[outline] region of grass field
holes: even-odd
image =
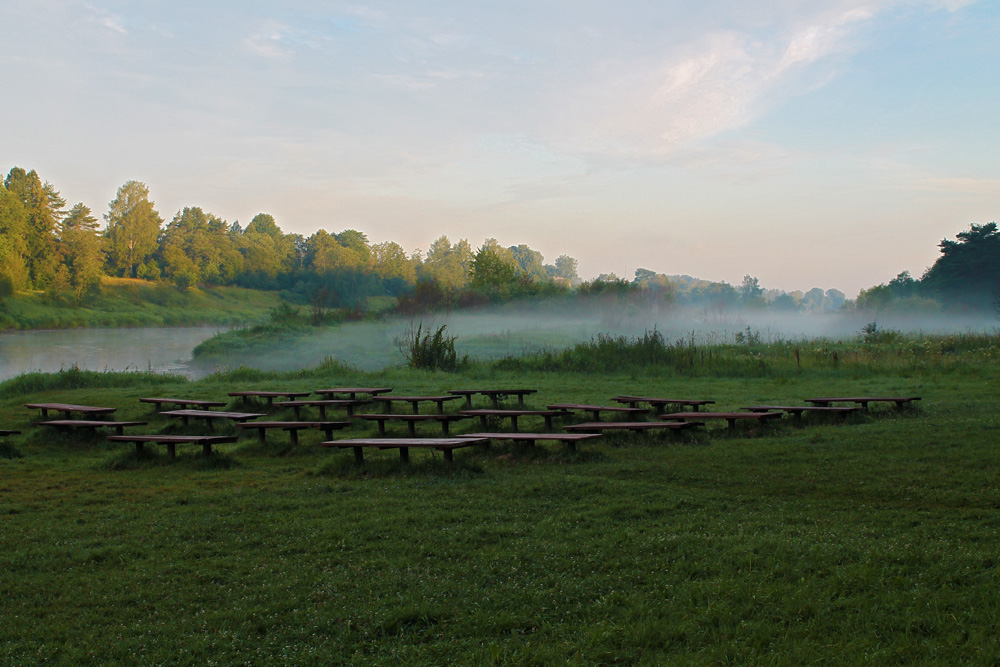
[[[805,352],[754,350],[768,363],[731,362],[735,353],[715,349],[705,364],[599,371],[543,370],[553,359],[536,359],[510,371],[480,363],[459,374],[390,369],[375,374],[350,371],[334,364],[286,375],[240,370],[192,382],[141,374],[68,373],[20,378],[0,385],[0,427],[25,430],[0,447],[0,662],[7,664],[206,664],[485,665],[614,664],[993,663],[1000,652],[1000,555],[1000,427],[995,339],[929,348],[922,358],[906,340],[880,351],[872,346],[804,365]],[[540,389],[531,405],[566,401],[607,403],[619,393],[715,399],[720,409],[834,394],[912,394],[924,397],[914,410],[878,409],[842,424],[812,419],[731,433],[715,424],[699,436],[611,436],[572,455],[555,446],[458,452],[453,467],[434,454],[414,452],[410,467],[402,467],[395,452],[368,453],[365,467],[356,468],[349,451],[322,449],[312,433],[293,451],[282,433],[265,447],[248,438],[207,460],[185,449],[173,464],[160,453],[138,461],[129,449],[79,437],[58,437],[32,426],[25,402],[50,401],[119,406],[117,417],[152,419],[150,430],[174,428],[135,401],[143,394],[217,398],[234,389],[312,389],[347,384],[392,386],[401,394],[432,393],[479,386],[525,386]],[[342,436],[368,434],[372,427],[352,426]]]

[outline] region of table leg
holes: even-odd
[[[202,442],[203,452],[203,456],[210,457],[212,453],[212,444],[207,442]]]
[[[545,426],[547,431],[550,432],[554,431],[553,420],[551,415],[545,415],[544,418]]]
[[[518,427],[518,415],[511,415],[510,417],[512,430],[516,432],[519,430]]]
[[[142,455],[143,451],[143,444],[141,441],[135,443],[136,452],[136,456],[139,457]]]
[[[415,421],[407,421],[407,424],[409,437],[413,438],[416,437],[415,430]]]
[[[326,416],[326,406],[324,405],[320,405],[319,408],[319,412],[321,420],[325,421],[327,417]]]
[[[356,465],[361,465],[364,463],[363,448],[361,447],[354,447],[354,457]]]
[[[445,461],[450,463],[453,462],[453,449],[448,448],[443,450],[442,449]]]
[[[400,447],[400,458],[403,463],[408,464],[409,462],[409,447]]]
[[[298,429],[289,429],[290,437],[290,441],[292,446],[298,446]]]
[[[412,414],[419,414],[419,408],[418,403],[417,401],[413,401],[412,403],[411,401],[412,409]]]
[[[378,432],[380,437],[385,437],[386,433],[385,428],[385,420],[381,419],[377,420],[378,428]]]
[[[442,432],[444,436],[450,436],[450,428],[449,424],[450,424],[449,420],[443,419],[441,422],[442,428]]]
[[[171,442],[172,443],[167,443],[167,450],[169,459],[176,459],[176,444]]]
[[[265,428],[259,428],[255,430],[257,430],[258,438],[258,442],[265,445],[266,441]]]

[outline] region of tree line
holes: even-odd
[[[68,209],[58,190],[34,171],[14,166],[0,185],[0,297],[15,290],[38,289],[55,296],[70,295],[80,303],[99,292],[103,276],[170,282],[183,289],[198,285],[233,285],[285,292],[291,301],[321,301],[330,306],[353,305],[368,295],[401,295],[420,281],[437,284],[447,291],[474,288],[500,298],[511,295],[511,286],[539,289],[545,285],[579,283],[576,260],[564,254],[548,266],[540,253],[523,244],[506,248],[489,238],[476,250],[464,239],[454,244],[444,235],[433,242],[425,257],[418,250],[408,254],[397,242],[370,243],[365,233],[349,228],[334,234],[322,229],[307,237],[283,232],[271,214],[259,213],[244,227],[196,207],[184,207],[165,224],[144,183],[132,180],[121,185],[103,217],[103,228],[89,207],[80,202]]]

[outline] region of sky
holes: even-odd
[[[1000,3],[989,0],[678,0],[603,2],[592,0],[347,2],[2,0],[0,21],[0,170],[34,169],[72,204],[82,201],[100,217],[125,181],[142,180],[165,221],[188,205],[246,224],[257,212],[271,213],[285,233],[360,229],[373,242],[396,241],[409,251],[426,248],[438,237],[530,245],[552,263],[561,253],[576,257],[583,278],[611,272],[630,279],[637,268],[738,284],[750,273],[767,289],[840,289],[850,296],[908,270],[917,278],[938,256],[937,244],[976,223],[994,221],[1000,209]]]

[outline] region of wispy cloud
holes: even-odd
[[[123,18],[107,11],[89,4],[85,4],[84,7],[93,14],[92,20],[103,27],[121,34],[128,34]]]
[[[274,58],[287,56],[290,52],[286,45],[287,26],[271,22],[246,37],[243,44],[254,54],[267,58]]]

